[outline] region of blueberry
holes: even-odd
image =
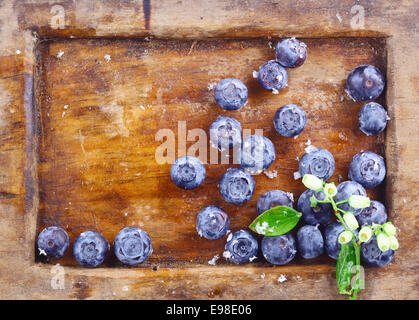
[[[325,248],[327,255],[333,259],[337,260],[339,256],[341,246],[338,240],[339,235],[344,231],[345,231],[345,229],[340,222],[335,222],[330,224],[325,228],[324,232]]]
[[[289,263],[295,256],[297,252],[295,238],[289,233],[279,236],[264,236],[261,243],[261,247],[263,255],[268,262],[277,265],[283,265]]]
[[[241,124],[235,119],[230,117],[220,116],[210,125],[210,141],[212,146],[221,150],[232,148],[237,145],[241,144],[241,139],[242,131]]]
[[[96,267],[101,264],[104,260],[110,248],[109,244],[107,241],[100,233],[92,231],[86,231],[82,233],[75,239],[73,247],[73,253],[75,258],[80,265],[87,267]]]
[[[40,255],[45,255],[49,258],[59,258],[63,256],[69,245],[69,238],[67,233],[64,229],[55,226],[51,226],[44,229],[39,233],[37,243],[38,249]]]
[[[248,96],[248,92],[247,88],[242,81],[234,78],[225,78],[218,83],[215,88],[214,93],[214,97],[217,104],[224,109],[229,110],[235,110],[240,108],[246,103]]]
[[[361,109],[358,116],[359,124],[359,129],[367,135],[377,135],[383,131],[386,128],[388,117],[386,110],[378,103],[374,102],[371,102],[364,105]]]
[[[275,49],[275,53],[276,59],[281,65],[287,68],[293,68],[301,66],[305,61],[307,57],[307,49],[305,43],[301,42],[294,38],[287,38],[280,41],[277,45]]]
[[[257,203],[257,211],[259,215],[268,210],[276,206],[287,206],[292,208],[293,207],[293,203],[292,194],[279,190],[272,190],[262,194]]]
[[[366,64],[357,67],[352,70],[348,76],[346,84],[347,93],[348,93],[350,97],[357,101],[364,101],[375,100],[382,92],[384,88],[385,84],[385,80],[383,75],[377,67],[370,65]]]
[[[275,128],[278,133],[285,137],[291,137],[299,135],[304,129],[306,125],[307,121],[306,115],[303,109],[299,106],[295,104],[287,104],[278,109],[275,114],[273,123]]]
[[[241,154],[241,167],[251,174],[255,174],[259,173],[263,170],[269,168],[275,159],[275,149],[273,144],[270,139],[260,135],[250,135],[243,139]]]
[[[386,168],[385,163],[383,157],[370,151],[362,151],[354,156],[349,166],[349,173],[348,175],[350,179],[359,183],[366,188],[373,188],[377,186],[384,180],[386,173]]]
[[[117,258],[123,263],[127,265],[135,265],[143,263],[150,255],[153,252],[152,247],[151,240],[147,232],[140,228],[134,227],[128,227],[121,230],[116,237],[114,241],[114,252]]]
[[[323,237],[321,233],[317,227],[309,225],[306,225],[299,229],[297,234],[298,250],[302,258],[307,259],[312,259],[317,257],[324,253],[324,242]]]
[[[219,238],[225,235],[228,230],[230,225],[230,221],[227,213],[223,210],[215,206],[207,206],[200,211],[197,216],[196,223],[196,227],[197,231],[200,236],[210,240],[214,240]]]
[[[192,156],[182,156],[175,160],[171,167],[170,174],[172,181],[179,187],[187,190],[196,188],[201,185],[205,178],[206,171],[204,166],[201,161],[197,158]]]
[[[373,236],[368,242],[362,243],[360,251],[361,255],[361,259],[366,265],[378,267],[382,267],[387,265],[393,260],[394,256],[394,251],[390,249],[384,252],[379,249],[377,243],[375,236]]]
[[[302,193],[298,200],[297,207],[298,211],[302,213],[302,217],[306,224],[315,225],[319,224],[326,225],[331,220],[334,215],[334,211],[330,203],[318,203],[316,207],[311,207],[310,197],[314,194],[318,200],[325,200],[325,195],[322,191],[316,192],[308,189]]]
[[[385,207],[382,203],[378,201],[372,200],[369,207],[362,209],[361,213],[357,216],[357,219],[359,223],[359,225],[371,225],[371,227],[373,223],[378,224],[384,224],[387,220],[387,212]]]
[[[253,177],[240,168],[235,168],[231,169],[228,169],[221,178],[219,186],[220,192],[225,201],[235,204],[242,204],[248,201],[253,196],[255,189],[255,181]]]
[[[262,87],[267,90],[273,91],[274,93],[284,88],[287,84],[288,78],[287,70],[276,61],[272,60],[265,63],[259,68],[258,75],[258,80]]]
[[[337,186],[337,193],[334,198],[334,202],[339,202],[348,199],[350,195],[358,195],[367,196],[366,190],[365,190],[363,186],[358,183],[354,181],[344,181]],[[358,208],[352,208],[348,203],[344,203],[337,206],[343,210],[348,212],[352,212],[356,216],[361,213],[362,209]]]
[[[248,262],[252,262],[256,258],[258,250],[258,243],[256,239],[248,232],[244,230],[239,230],[229,236],[227,242],[225,246],[225,251],[223,255],[225,258],[237,264],[242,264]]]
[[[325,181],[329,179],[332,175],[335,169],[335,161],[333,156],[328,150],[324,149],[317,149],[307,153],[305,153],[300,160],[299,165],[299,173],[303,176],[306,174],[311,174],[316,176]]]

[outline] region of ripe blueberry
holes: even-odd
[[[275,93],[276,92],[284,88],[287,84],[288,78],[287,70],[276,61],[271,60],[260,66],[258,73],[258,80],[261,85],[264,89],[269,90]]]
[[[104,260],[108,252],[110,247],[107,241],[100,233],[93,231],[86,231],[82,233],[75,239],[73,247],[73,253],[75,258],[80,265],[87,267],[96,267],[101,264]]]
[[[289,233],[279,236],[264,236],[262,240],[261,247],[263,255],[268,262],[277,265],[284,265],[290,262],[295,256],[297,252],[295,238]]]
[[[384,252],[383,252],[378,248],[377,241],[375,235],[367,242],[361,244],[361,249],[360,251],[361,255],[361,259],[366,265],[380,267],[386,266],[388,264],[393,260],[394,256],[394,251],[390,249]]]
[[[354,156],[349,166],[349,170],[348,175],[350,179],[359,183],[366,188],[373,188],[377,186],[384,180],[386,173],[386,168],[384,160],[381,156],[370,151],[362,151]]]
[[[214,206],[207,206],[200,211],[197,216],[196,223],[196,227],[197,231],[200,236],[210,240],[214,240],[219,238],[225,235],[228,230],[230,225],[230,221],[228,215],[225,211],[218,207]]]
[[[288,206],[292,208],[293,206],[293,200],[290,195],[293,195],[280,190],[272,190],[262,194],[257,203],[257,211],[259,215],[268,210],[276,206]]]
[[[299,165],[299,173],[303,176],[306,174],[311,174],[316,176],[325,181],[329,179],[332,175],[334,171],[335,167],[335,161],[333,156],[328,150],[324,149],[317,149],[307,153],[305,153],[300,160]]]
[[[225,246],[225,251],[223,255],[225,258],[237,264],[242,264],[248,262],[252,262],[256,257],[258,250],[258,243],[256,239],[248,232],[244,230],[240,230],[230,235]]]
[[[175,160],[171,166],[170,175],[173,182],[179,187],[187,190],[196,188],[201,185],[205,178],[206,171],[204,166],[201,161],[197,158],[192,156],[182,156]]]
[[[316,192],[308,189],[301,194],[298,200],[297,205],[298,211],[302,213],[302,217],[306,224],[315,225],[320,224],[324,225],[328,224],[331,219],[334,215],[333,209],[330,203],[318,203],[316,207],[311,207],[310,197],[314,194],[318,200],[325,200],[325,195],[322,191]]]
[[[253,177],[240,168],[235,168],[231,169],[228,169],[221,178],[219,186],[220,192],[225,201],[235,204],[242,204],[248,201],[253,196],[255,189],[255,181]]]
[[[337,260],[339,256],[341,246],[338,240],[339,235],[345,230],[341,223],[337,222],[335,222],[330,224],[325,228],[324,232],[325,248],[327,255],[333,259]]]
[[[348,199],[350,195],[358,195],[367,196],[366,190],[365,190],[363,186],[358,183],[354,181],[344,181],[337,186],[337,193],[334,198],[334,202],[339,202]],[[343,210],[348,212],[352,212],[356,216],[361,213],[362,209],[358,208],[353,208],[347,203],[342,203],[344,204],[339,204],[338,207]]]
[[[356,217],[358,221],[360,226],[367,225],[371,225],[371,227],[373,223],[378,224],[384,224],[387,220],[387,212],[385,207],[382,203],[378,201],[372,200],[369,207],[362,209],[361,213]]]
[[[236,145],[239,145],[241,142],[242,129],[240,123],[236,119],[229,117],[224,116],[220,116],[210,125],[210,141],[212,146],[221,150],[232,148]]]
[[[386,110],[378,103],[374,102],[371,102],[364,105],[361,109],[358,116],[359,124],[359,129],[367,135],[377,135],[383,131],[386,128],[388,117]]]
[[[301,257],[305,259],[312,259],[317,257],[322,254],[323,254],[324,250],[324,242],[323,237],[321,233],[317,227],[309,225],[306,225],[299,229],[297,234],[298,250]]]
[[[225,78],[218,83],[215,88],[214,93],[214,97],[217,104],[224,109],[229,110],[235,110],[240,108],[246,103],[248,96],[248,92],[247,88],[242,81],[234,78]]]
[[[305,43],[301,42],[294,38],[287,38],[280,41],[277,45],[275,49],[275,53],[276,59],[281,65],[287,68],[293,68],[301,66],[305,61],[307,57],[307,49]]]
[[[385,80],[383,75],[377,67],[370,65],[366,64],[357,67],[352,70],[348,76],[346,84],[347,93],[348,93],[350,97],[357,101],[366,101],[375,100],[382,92],[384,88],[385,84]]]
[[[40,255],[45,255],[49,258],[59,258],[63,256],[69,245],[69,238],[67,233],[64,229],[55,226],[51,226],[44,229],[39,233],[37,243],[38,249]]]
[[[147,232],[140,228],[134,227],[128,227],[121,230],[116,237],[114,241],[114,252],[117,258],[123,263],[130,266],[140,264],[144,262],[148,258],[152,252],[152,247],[151,240]]]
[[[275,114],[273,123],[275,128],[278,133],[285,137],[291,137],[299,135],[304,129],[306,125],[307,121],[306,115],[303,109],[299,106],[295,104],[287,104],[278,109]]]
[[[260,135],[250,135],[243,139],[241,154],[241,167],[246,170],[246,172],[253,174],[257,174],[271,166],[275,159],[275,149],[273,144],[270,139]]]

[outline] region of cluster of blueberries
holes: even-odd
[[[268,262],[278,265],[286,264],[296,256],[298,246],[301,257],[311,259],[325,253],[333,259],[338,259],[340,248],[337,236],[346,229],[338,222],[330,223],[335,214],[330,203],[319,203],[315,208],[311,207],[310,198],[315,191],[307,190],[300,196],[297,206],[306,225],[299,229],[296,241],[291,233],[279,236],[266,236],[262,239],[261,248],[263,255]],[[255,190],[255,181],[252,176],[270,167],[275,159],[275,149],[273,144],[268,138],[258,135],[251,135],[241,140],[241,125],[235,118],[220,116],[210,126],[210,145],[221,150],[239,146],[241,168],[230,168],[223,175],[219,184],[219,190],[225,201],[235,204],[242,204],[250,200]],[[342,182],[337,188],[338,192],[333,200],[337,202],[348,199],[351,194],[367,196],[365,188],[375,188],[385,179],[386,170],[384,159],[379,155],[369,151],[362,151],[354,156],[349,167],[349,181]],[[300,67],[304,62],[307,55],[306,45],[294,38],[288,38],[279,42],[275,49],[276,60],[269,61],[260,67],[257,78],[262,87],[275,93],[285,87],[288,79],[286,68]],[[377,98],[384,89],[384,77],[376,67],[369,65],[363,65],[355,68],[349,75],[347,81],[347,94],[356,101],[365,101]],[[171,179],[178,187],[188,190],[198,187],[205,180],[205,167],[198,158],[191,156],[182,156],[173,163],[170,171]],[[202,209],[197,215],[196,226],[199,236],[212,240],[220,238],[228,233],[230,225],[228,214],[217,206],[209,206]],[[248,231],[240,230],[228,236],[223,256],[233,262],[241,264],[257,259],[258,242]],[[326,181],[332,176],[335,168],[334,156],[328,150],[313,147],[302,156],[299,163],[299,172],[301,176],[312,174]],[[284,137],[295,137],[304,130],[307,120],[304,110],[295,104],[287,104],[276,111],[273,122],[276,131]],[[247,88],[239,79],[227,78],[220,81],[215,88],[214,97],[217,104],[225,110],[237,110],[247,102]],[[359,129],[367,135],[378,134],[384,130],[388,117],[383,107],[377,103],[371,102],[363,107],[359,114]],[[387,214],[384,205],[377,201],[371,201],[370,207],[363,209],[351,208],[348,203],[341,204],[343,210],[353,211],[360,225],[382,224],[387,221]],[[271,208],[279,205],[293,207],[292,194],[279,190],[272,190],[263,194],[257,202],[257,212],[261,214]],[[364,260],[374,265],[385,265],[392,259],[391,250],[383,254],[370,246],[363,249]],[[323,200],[325,196],[321,191],[316,194],[316,199]],[[319,229],[319,225],[326,226],[323,235]]]
[[[131,266],[141,264],[149,257],[152,252],[151,240],[146,231],[136,227],[128,227],[121,230],[116,237],[114,241],[114,252],[116,257],[123,263]],[[73,253],[75,258],[79,264],[85,267],[97,267],[104,261],[110,249],[110,245],[103,235],[94,231],[85,231],[76,238],[73,245]],[[62,257],[69,246],[69,238],[67,233],[64,229],[55,226],[51,226],[42,230],[38,236],[37,244],[40,255],[56,259]]]
[[[252,175],[257,174],[270,167],[275,159],[275,149],[273,143],[267,138],[260,135],[250,135],[242,140],[242,131],[240,123],[235,118],[220,116],[210,126],[210,141],[212,146],[221,150],[234,148],[239,153],[241,168],[229,168],[220,179],[219,188],[222,197],[229,203],[242,204],[250,200],[255,190],[255,181]],[[314,191],[308,189],[299,198],[297,208],[302,214],[305,225],[298,231],[296,242],[292,234],[263,238],[261,244],[262,253],[266,260],[273,264],[282,265],[291,261],[297,253],[297,244],[301,257],[308,259],[315,258],[325,251],[330,257],[337,259],[340,249],[338,236],[345,229],[339,222],[329,223],[334,215],[332,205],[325,203],[320,203],[313,209],[310,204],[310,198]],[[305,61],[307,56],[306,44],[294,38],[280,40],[275,49],[275,60],[268,61],[259,68],[257,78],[262,87],[276,94],[287,85],[288,76],[286,68],[300,67]],[[384,158],[370,151],[362,151],[353,157],[349,167],[349,181],[342,182],[337,188],[338,192],[335,197],[336,202],[347,199],[351,194],[367,196],[364,188],[374,188],[382,182],[386,173]],[[137,265],[143,263],[152,253],[151,239],[145,230],[135,227],[128,227],[120,231],[114,241],[114,253],[121,262],[127,265]],[[363,65],[352,70],[347,79],[347,94],[356,101],[375,100],[382,92],[385,84],[384,77],[376,67],[369,65]],[[110,250],[110,245],[100,233],[93,231],[85,231],[74,240],[73,255],[81,265],[87,267],[96,267],[102,263]],[[170,176],[175,185],[186,190],[197,188],[204,181],[206,173],[204,165],[198,158],[191,156],[182,156],[175,160],[170,169]],[[202,209],[197,215],[196,226],[199,235],[210,240],[218,239],[228,233],[230,224],[228,214],[217,206],[209,206]],[[258,242],[248,231],[240,230],[228,236],[223,256],[235,263],[240,264],[255,260],[258,252]],[[248,96],[248,89],[239,79],[227,78],[220,81],[215,88],[214,97],[217,104],[225,110],[237,110],[246,103]],[[285,137],[293,137],[298,135],[304,130],[307,120],[305,112],[299,105],[288,104],[278,109],[273,120],[274,127],[279,134]],[[301,175],[312,174],[326,181],[334,173],[335,163],[333,156],[327,149],[313,149],[305,153],[299,162],[299,171]],[[69,237],[64,229],[51,225],[39,233],[37,242],[39,254],[52,258],[61,258],[69,246]],[[359,129],[367,135],[376,135],[384,130],[388,117],[383,107],[377,103],[371,102],[363,107],[359,114]],[[377,201],[371,201],[371,207],[363,209],[354,209],[344,202],[342,210],[353,211],[361,225],[383,224],[388,219],[384,205]],[[272,190],[263,194],[257,202],[258,215],[277,205],[293,207],[292,195],[280,190]],[[375,246],[365,246],[361,252],[364,259],[372,265],[386,265],[392,258],[392,250],[383,253]],[[323,234],[318,230],[319,225],[327,225]],[[320,200],[324,199],[325,195],[318,192],[315,197]]]

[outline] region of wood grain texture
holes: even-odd
[[[142,268],[119,268],[111,258],[103,268],[88,270],[76,267],[70,256],[65,257],[65,290],[51,289],[51,265],[35,263],[34,248],[37,226],[48,225],[48,220],[65,217],[62,211],[66,195],[61,194],[58,201],[46,196],[54,191],[47,186],[49,175],[69,167],[70,172],[88,176],[89,172],[84,167],[78,129],[95,128],[95,134],[108,134],[107,140],[114,139],[121,155],[125,151],[121,136],[128,133],[126,147],[133,155],[127,170],[137,169],[134,137],[148,130],[134,125],[148,119],[153,129],[158,128],[152,117],[159,108],[157,104],[143,113],[133,107],[142,99],[158,100],[156,96],[137,97],[129,82],[145,83],[129,66],[139,67],[148,65],[144,61],[126,53],[131,41],[127,38],[148,37],[177,39],[177,47],[150,50],[156,60],[148,66],[156,66],[158,53],[162,51],[177,66],[197,68],[191,60],[182,60],[189,51],[193,42],[197,40],[189,58],[203,57],[208,39],[232,38],[231,44],[220,51],[220,45],[207,54],[220,58],[239,50],[234,46],[242,41],[249,46],[241,50],[251,63],[261,62],[270,54],[266,46],[269,36],[274,43],[279,36],[296,36],[306,38],[318,53],[326,46],[337,57],[342,57],[344,52],[353,53],[355,48],[344,46],[342,52],[332,51],[338,46],[329,39],[316,41],[312,38],[338,38],[343,36],[385,38],[386,60],[381,62],[387,69],[386,103],[390,118],[385,135],[385,152],[388,171],[384,192],[391,219],[400,231],[400,249],[394,262],[384,269],[367,268],[367,289],[359,295],[361,299],[418,299],[418,262],[417,227],[419,151],[416,108],[418,101],[417,51],[419,42],[415,27],[418,10],[416,1],[338,1],[232,1],[227,4],[223,1],[150,1],[150,8],[145,11],[141,1],[62,1],[52,4],[48,1],[19,1],[5,0],[0,3],[0,139],[0,165],[1,171],[0,198],[0,298],[114,299],[217,298],[223,299],[344,298],[336,294],[333,263],[327,260],[276,267],[259,264],[247,266],[207,266],[203,264],[214,253],[215,245],[203,254],[196,252],[191,261],[176,265],[167,259],[160,268],[152,269],[157,260]],[[46,88],[56,99],[48,102],[53,117],[37,128],[29,126],[41,119],[30,113],[34,105],[31,97],[34,63],[34,36],[38,39],[52,39],[40,52],[66,45],[70,47],[63,57],[72,55],[83,72],[90,68],[89,46],[80,47],[84,40],[72,40],[68,38],[89,37],[95,41],[112,40],[90,49],[102,64],[90,74],[80,76],[87,86],[78,86],[79,93],[86,94],[94,87],[99,91],[88,94],[91,101],[81,101],[78,108],[70,105],[63,119],[61,102],[67,102],[65,78],[59,79],[60,67],[50,54],[44,57],[45,66],[57,72],[47,74],[63,89]],[[94,226],[92,214],[83,216],[79,214],[91,203],[117,221],[130,224],[139,213],[123,215],[125,203],[113,194],[99,194],[95,192],[87,202],[76,201],[77,207],[70,207],[72,221],[82,217],[87,225]],[[211,94],[206,88],[212,78],[202,72],[197,83],[190,74],[186,79],[190,87],[182,87],[182,82],[174,78],[168,79],[178,91],[188,92],[188,99],[172,101],[177,95],[165,92],[160,98],[183,111],[192,105],[184,102],[208,103]],[[286,96],[297,95],[309,110],[314,110],[309,97],[300,97],[302,77],[322,78],[306,89],[307,93],[324,92],[338,98],[342,82],[335,88],[323,86],[327,73],[304,75],[303,68],[309,66],[311,71],[322,71],[308,60],[307,65],[293,75]],[[106,127],[115,125],[105,110],[115,115],[114,108],[87,110],[87,106],[110,106],[119,92],[128,92],[127,97],[118,97],[128,112],[126,120],[134,121],[106,132]],[[40,144],[39,160],[52,159],[52,146],[65,141],[70,146],[55,158],[56,168],[41,161],[37,168],[37,144],[30,137],[43,137],[52,144]],[[264,101],[263,119],[281,98],[259,91],[255,85],[250,85],[251,92]],[[338,151],[339,144],[352,149],[337,137],[330,137],[339,164],[337,171],[343,173],[351,155]],[[365,8],[365,27],[361,29],[351,28],[351,8],[356,3]],[[62,29],[53,24],[52,5],[61,5],[65,14]],[[109,172],[125,175],[117,157],[105,156]],[[78,175],[70,175],[53,182],[62,194],[66,183],[77,185]],[[240,217],[237,208],[230,208],[238,225],[245,225],[254,213],[250,210]],[[329,64],[348,68],[353,61],[349,58],[330,60]],[[235,60],[233,70],[251,82],[250,74]],[[276,181],[260,176],[257,193]],[[115,50],[108,65],[101,59],[102,49]],[[127,197],[133,203],[135,180],[128,180]],[[281,157],[275,164],[279,169],[297,165]],[[298,194],[301,190],[293,180],[291,184],[277,186]],[[303,150],[293,148],[307,139],[316,140],[302,135],[290,148],[296,155]],[[128,67],[117,82],[115,58],[119,58],[117,67]],[[110,241],[118,229],[116,225],[103,231]],[[192,236],[192,229],[180,218],[178,225]],[[377,59],[366,50],[358,54],[361,59]],[[93,160],[92,142],[87,135],[85,152],[90,152]],[[191,115],[191,129],[198,123],[199,112]],[[360,108],[346,100],[336,106],[340,110],[349,105]],[[209,178],[216,182],[222,171],[214,170]],[[343,79],[346,69],[332,75],[332,79]],[[281,273],[289,279],[282,284],[276,281]],[[115,179],[109,183],[117,193],[125,188],[115,186]],[[361,138],[348,129],[345,133],[349,138]],[[59,127],[45,136],[39,129],[49,129]],[[94,121],[92,113],[101,115],[101,124]],[[72,140],[66,141],[64,133],[75,133]],[[163,115],[158,119],[165,124],[172,120]],[[106,174],[94,174],[101,184]],[[216,78],[229,71],[220,67]],[[80,225],[72,225],[71,233],[76,234]],[[278,139],[276,143],[285,149],[288,145]],[[144,150],[150,153],[154,146],[151,142]],[[194,210],[195,204],[186,202],[185,207]],[[100,220],[95,223],[101,228],[108,224]],[[178,190],[176,201],[185,201]],[[111,147],[103,143],[97,146],[105,150]],[[79,197],[75,190],[69,190],[70,196]],[[106,169],[106,165],[96,162],[97,168]],[[152,40],[148,45],[152,47],[161,40]],[[209,107],[208,118],[216,116]],[[201,188],[196,195],[198,200],[203,194]],[[285,174],[278,177],[278,181],[285,181]],[[138,46],[141,41],[135,40],[131,46]],[[379,148],[380,141],[370,146]],[[168,251],[161,250],[163,256],[168,256]],[[160,237],[160,244],[167,240]],[[73,46],[80,48],[71,52]],[[182,256],[178,249],[176,257]]]

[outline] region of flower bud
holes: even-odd
[[[312,208],[316,207],[318,202],[318,201],[314,194],[309,198],[310,200],[310,204]]]
[[[320,191],[323,185],[323,181],[316,176],[311,174],[305,174],[302,179],[303,184],[309,189],[313,190],[314,191]]]
[[[390,249],[393,250],[397,250],[399,248],[399,244],[397,238],[395,236],[391,236],[389,237],[390,241]]]
[[[352,213],[347,213],[343,215],[343,219],[349,229],[354,230],[358,228],[359,226],[358,222],[355,217]]]
[[[350,195],[349,199],[348,200],[349,205],[353,208],[365,208],[370,206],[370,199],[367,197],[359,195]]]
[[[377,237],[377,244],[379,248],[382,252],[384,252],[390,249],[390,239],[386,234],[382,233],[379,233]]]
[[[338,238],[338,242],[341,244],[344,244],[350,242],[352,239],[352,233],[349,231],[345,231],[341,233]]]
[[[396,234],[396,229],[392,223],[390,222],[388,222],[383,225],[383,229],[384,231],[389,237],[397,235]]]
[[[334,183],[326,183],[324,189],[326,194],[330,196],[330,197],[334,197],[337,193],[337,189]]]

